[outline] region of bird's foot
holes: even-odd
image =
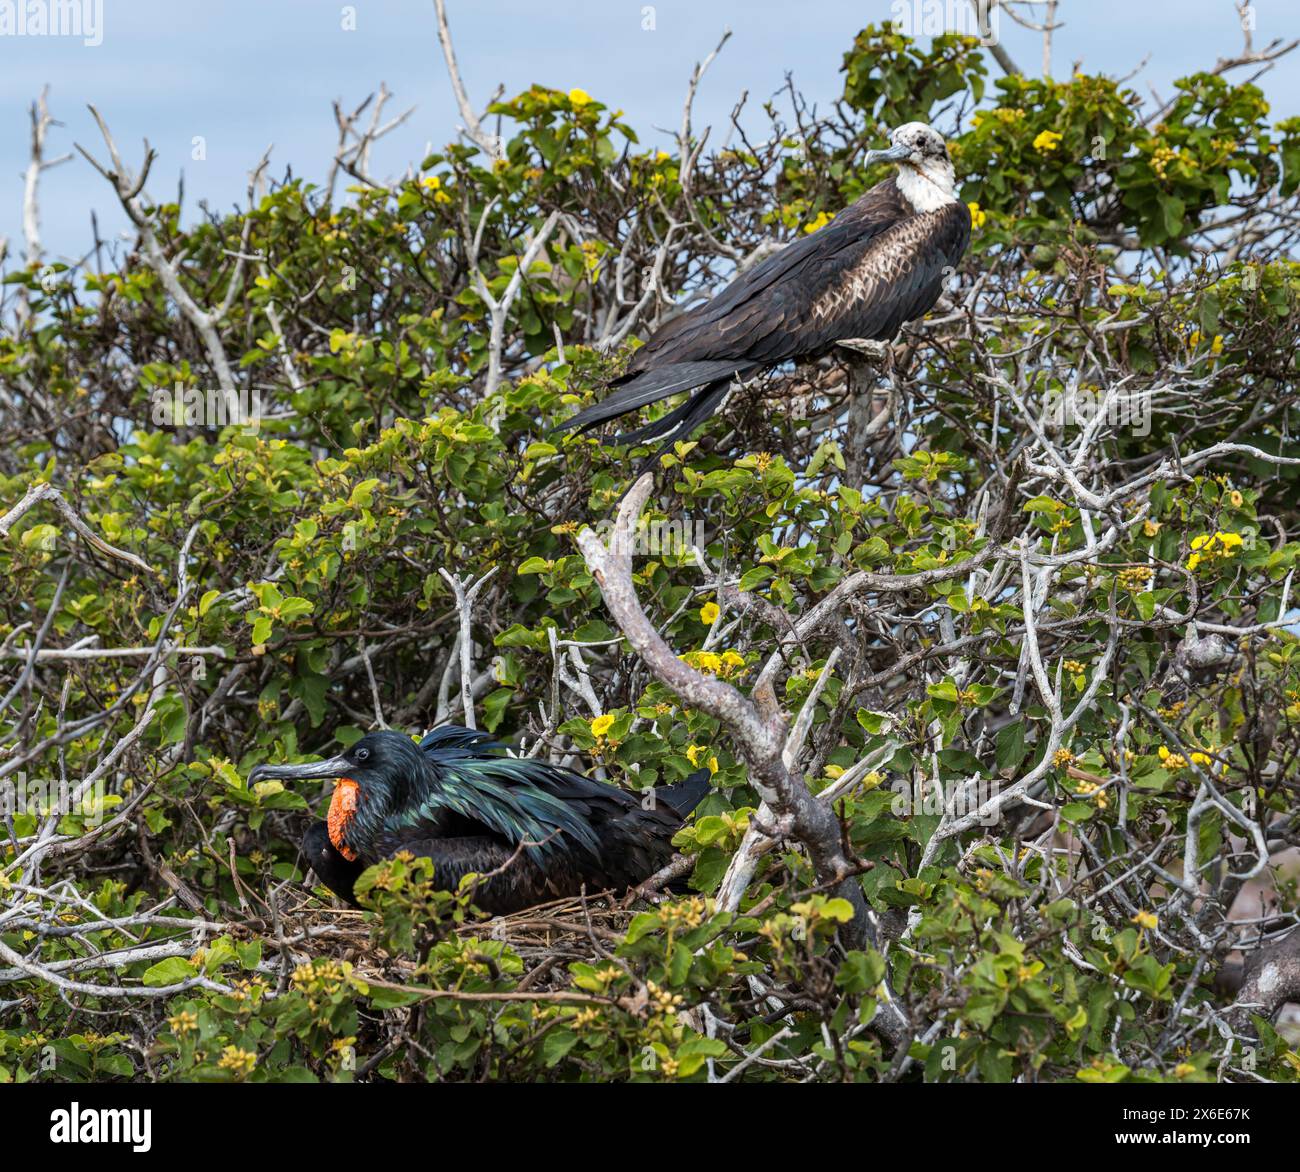
[[[890,350],[890,344],[886,342],[876,341],[868,339],[842,339],[836,343],[839,347],[877,359],[883,359]]]

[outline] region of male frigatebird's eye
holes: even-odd
[[[358,761],[363,761],[369,758],[370,753],[368,749],[363,747],[356,750],[355,756]]]

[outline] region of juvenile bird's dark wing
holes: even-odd
[[[586,431],[604,422],[681,392],[718,380],[724,390],[733,376],[745,376],[753,370],[753,366],[732,358],[718,360],[679,362],[664,362],[628,381],[622,382],[602,400],[584,409],[558,426],[557,431],[571,430]],[[620,442],[637,442],[636,437],[620,437]]]
[[[874,187],[817,232],[801,237],[736,279],[710,301],[664,324],[633,357],[628,373],[629,377],[670,364],[724,360],[743,360],[755,365],[777,362],[811,351],[798,336],[820,294],[834,285],[838,274],[853,268],[871,241],[910,214],[892,177]]]
[[[683,819],[694,810],[711,788],[711,771],[703,767],[677,783],[663,787],[659,792],[659,798]]]
[[[793,243],[737,279],[713,299],[665,324],[634,354],[627,372],[606,397],[565,421],[558,430],[586,430],[682,391],[709,384],[716,385],[706,404],[685,404],[671,424],[665,419],[618,438],[620,442],[645,442],[689,421],[693,427],[708,417],[720,402],[729,380],[812,351],[825,343],[811,337],[812,312],[819,299],[834,288],[838,274],[853,269],[870,240],[894,221],[870,217],[869,210],[884,211],[866,197],[827,226]]]

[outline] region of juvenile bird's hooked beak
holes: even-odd
[[[864,164],[869,165],[880,162],[893,161],[902,161],[911,157],[913,149],[903,144],[898,144],[883,150],[874,150],[867,152],[864,158]]]
[[[262,764],[257,766],[250,772],[248,780],[250,784],[266,779],[294,779],[339,778],[356,769],[355,765],[342,756],[335,756],[318,762],[294,765],[289,764],[277,765]]]

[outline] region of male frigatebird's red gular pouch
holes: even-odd
[[[870,189],[823,228],[792,243],[737,278],[711,300],[664,323],[635,354],[610,395],[560,426],[585,431],[682,391],[693,392],[683,404],[652,423],[614,437],[614,443],[634,445],[662,439],[666,446],[687,436],[718,409],[733,382],[789,361],[811,361],[828,353],[837,343],[893,340],[904,323],[923,317],[933,306],[968,245],[971,223],[969,208],[956,195],[954,172],[943,137],[925,123],[911,122],[894,130],[889,149],[867,152],[865,163],[897,161],[897,173]]]
[[[709,789],[709,771],[703,769],[678,783],[655,790],[654,801],[537,759],[508,757],[488,734],[448,724],[432,731],[418,744],[401,732],[383,731],[367,734],[339,756],[306,765],[257,765],[248,780],[337,778],[327,821],[314,823],[303,838],[303,853],[320,880],[339,897],[354,903],[353,885],[364,869],[403,850],[433,860],[435,883],[454,891],[466,873],[484,875],[473,902],[490,914],[505,914],[554,899],[610,889],[622,891],[651,877],[672,858],[671,838]]]

